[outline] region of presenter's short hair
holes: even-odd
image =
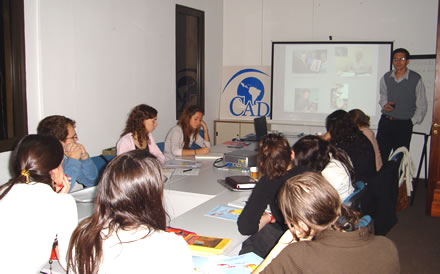
[[[395,54],[400,53],[402,53],[406,55],[404,56],[408,59],[410,58],[410,54],[409,51],[404,48],[398,48],[394,50],[392,54],[393,59],[395,55]]]

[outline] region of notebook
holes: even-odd
[[[257,182],[257,181],[252,178],[248,176],[242,175],[239,175],[235,176],[229,176],[227,177],[223,180],[220,179],[217,181],[228,189],[232,191],[245,191],[252,190]]]

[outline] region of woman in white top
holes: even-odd
[[[158,113],[156,109],[150,106],[142,104],[135,107],[130,113],[126,123],[126,127],[117,144],[117,155],[136,149],[141,149],[149,151],[152,154],[162,163],[164,163],[165,157],[155,142],[152,133],[157,126],[157,117]]]
[[[206,124],[203,120],[203,112],[200,107],[193,105],[186,108],[180,116],[176,126],[170,129],[167,135],[165,142],[164,153],[167,160],[173,159],[177,156],[182,156],[202,154],[208,154],[210,146],[210,138],[208,132],[208,128]],[[197,149],[190,149],[193,143],[194,143],[201,147]],[[203,137],[199,134],[202,127],[203,129]]]
[[[321,173],[337,191],[342,201],[344,201],[354,190],[353,184],[354,182],[354,171],[349,156],[342,150],[332,145],[328,142],[317,136],[312,135],[308,135],[297,141],[293,146],[295,156],[294,160],[296,165],[300,166],[304,166]]]
[[[65,257],[71,235],[76,226],[78,221],[76,204],[72,196],[66,194],[69,189],[70,183],[64,172],[62,165],[64,154],[62,145],[54,136],[28,135],[22,139],[13,153],[12,162],[16,177],[0,187],[0,214],[2,221],[0,228],[0,256],[1,260],[0,267],[0,273],[38,273],[49,261],[52,248],[57,239],[58,244],[56,248],[59,261],[65,268]]]
[[[68,257],[69,268],[76,273],[192,273],[192,259],[190,249],[183,238],[173,233],[166,232],[166,214],[163,203],[163,194],[164,178],[160,162],[152,157],[146,157],[147,153],[141,150],[134,150],[118,156],[110,162],[104,171],[98,187],[94,213],[88,218],[82,221],[72,235],[71,244],[69,248]]]
[[[364,112],[359,109],[354,109],[348,112],[349,116],[357,126],[362,133],[368,138],[374,148],[376,165],[376,170],[379,171],[383,164],[382,159],[377,140],[375,136],[375,134],[370,128],[370,117],[365,114]]]

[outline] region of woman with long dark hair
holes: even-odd
[[[257,159],[260,178],[252,192],[244,208],[237,221],[239,232],[244,235],[253,235],[243,243],[240,254],[246,253],[251,251],[262,257],[267,255],[287,228],[277,202],[277,195],[280,188],[287,179],[303,172],[306,168],[294,166],[293,160],[294,154],[286,138],[277,134],[269,134],[259,141],[258,146],[258,157]],[[270,206],[271,214],[265,212],[268,205]]]
[[[301,273],[305,272],[314,273],[400,273],[400,267],[397,249],[392,241],[382,236],[376,236],[369,234],[366,227],[360,228],[358,216],[344,206],[335,189],[329,184],[325,178],[317,173],[307,172],[289,179],[281,188],[278,197],[281,210],[295,242],[284,248],[261,273]]]
[[[157,117],[158,113],[156,109],[150,106],[142,104],[135,107],[130,113],[126,123],[126,126],[117,144],[117,155],[133,150],[138,149],[146,150],[153,155],[162,163],[164,162],[165,158],[154,139],[152,133],[157,126]]]
[[[157,159],[147,156],[145,151],[134,150],[118,156],[110,162],[104,171],[98,187],[94,213],[79,224],[72,236],[68,256],[69,269],[77,273],[134,273],[138,272],[161,273],[190,273],[192,269],[191,253],[188,246],[183,238],[173,233],[166,232],[166,214],[163,202],[163,188],[164,184],[161,164]]]
[[[173,159],[177,156],[184,156],[202,154],[208,154],[210,149],[210,138],[208,132],[208,128],[206,124],[203,120],[203,112],[201,108],[192,104],[191,106],[187,107],[180,116],[176,126],[170,129],[167,135],[165,142],[164,152],[166,159]],[[196,144],[201,148],[191,149],[192,144]],[[201,128],[203,128],[203,138],[200,134]]]
[[[292,146],[295,153],[295,165],[307,167],[312,170],[321,173],[337,191],[343,201],[354,191],[353,183],[355,182],[355,174],[349,156],[342,150],[322,139],[321,137],[313,135],[309,135],[301,138]]]
[[[325,136],[330,143],[344,150],[349,156],[355,171],[356,179],[366,182],[371,178],[376,175],[376,165],[374,149],[371,143],[368,139],[358,128],[351,119],[346,111],[342,110],[337,110],[326,117],[326,126],[327,132]]]
[[[58,261],[65,267],[65,257],[72,232],[75,228],[78,221],[76,204],[72,196],[65,194],[69,191],[70,183],[64,172],[62,165],[64,154],[62,145],[55,137],[39,135],[28,135],[21,139],[12,155],[12,163],[14,172],[16,176],[8,182],[0,187],[0,215],[3,221],[0,227],[0,256],[1,260],[0,267],[0,273],[38,273],[49,260],[53,244],[58,241]]]

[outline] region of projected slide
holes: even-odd
[[[273,42],[272,76],[272,119],[277,120],[322,122],[328,114],[338,109],[349,110],[355,108],[361,109],[371,117],[373,124],[377,122],[380,116],[379,97],[379,84],[381,76],[390,69],[390,57],[392,49],[392,43],[343,43],[339,42],[295,43]]]

